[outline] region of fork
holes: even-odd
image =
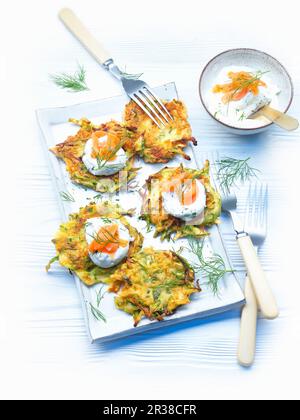
[[[266,319],[274,319],[279,316],[279,312],[277,304],[259,260],[253,243],[248,233],[247,232],[245,224],[240,217],[237,211],[237,197],[234,191],[223,188],[218,179],[217,167],[217,163],[219,160],[219,153],[213,153],[206,157],[212,162],[211,179],[221,195],[222,203],[222,210],[230,215],[232,219],[237,240],[249,275],[251,279],[251,283],[253,288],[262,313]],[[248,197],[247,210],[247,215],[250,215],[253,209],[252,195]],[[260,224],[255,228],[261,231],[262,225]],[[260,204],[256,200],[255,203]]]
[[[253,364],[255,358],[256,344],[256,337],[257,317],[258,307],[256,297],[249,276],[246,276],[245,291],[246,304],[242,311],[240,331],[240,337],[238,351],[238,361],[242,366],[249,367]],[[245,217],[245,223],[244,227],[251,237],[256,252],[258,252],[259,247],[262,246],[267,235],[267,221],[268,199],[268,186],[263,184],[254,186],[250,183],[248,197],[248,205]]]
[[[78,18],[71,9],[65,8],[59,12],[59,17],[66,26],[96,60],[100,64],[116,78],[121,82],[124,89],[127,94],[151,119],[159,128],[161,128],[172,121],[173,117],[163,103],[151,88],[144,81],[128,78],[124,74],[115,63],[110,53],[106,51],[104,47],[97,41]]]
[[[250,236],[246,230],[245,226],[237,212],[237,198],[234,192],[227,192],[223,190],[222,193],[223,197],[222,204],[223,211],[229,213],[232,219],[236,234],[236,238],[240,248],[254,291],[261,310],[265,318],[271,320],[277,318],[279,314],[277,304],[262,267]],[[256,231],[263,235],[262,225],[258,219],[257,222]],[[248,213],[254,204],[248,201]]]

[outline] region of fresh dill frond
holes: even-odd
[[[84,91],[89,90],[89,89],[86,82],[86,71],[83,66],[79,65],[78,68],[74,74],[61,73],[50,75],[50,79],[59,87],[67,90],[70,92],[80,92]]]
[[[232,101],[236,94],[240,92],[242,90],[247,88],[257,81],[260,81],[263,75],[268,73],[271,71],[264,71],[264,72],[260,70],[255,73],[250,73],[252,76],[253,77],[247,80],[243,80],[240,84],[240,86],[235,89],[230,98],[229,102]]]
[[[97,301],[97,307],[99,308],[100,305],[102,300],[103,300],[104,296],[105,296],[105,292],[103,292],[104,286],[102,286],[97,293],[96,299],[97,297],[96,303]]]
[[[246,159],[237,159],[229,157],[225,157],[216,161],[216,165],[217,177],[219,183],[220,189],[224,191],[225,193],[229,193],[232,187],[236,186],[238,182],[244,183],[251,180],[253,178],[257,178],[258,176],[259,170],[254,168],[249,165],[250,157]]]
[[[100,310],[90,303],[89,302],[91,312],[94,317],[97,321],[102,321],[106,323],[106,318],[102,312]]]
[[[96,294],[96,303],[97,307],[96,308],[93,304],[89,303],[91,312],[94,317],[97,321],[102,321],[106,323],[107,321],[105,316],[101,310],[99,309],[100,307],[100,305],[106,293],[107,292],[103,292],[104,286],[102,286]]]
[[[195,272],[203,274],[207,279],[206,285],[210,288],[212,292],[215,296],[219,295],[219,284],[221,279],[228,273],[233,273],[233,270],[226,268],[226,264],[221,256],[217,254],[213,254],[205,258],[203,254],[204,240],[200,241],[194,238],[190,238],[188,239],[190,250],[194,255],[197,259],[197,261],[191,265]]]
[[[98,171],[104,169],[107,165],[107,163],[111,160],[109,159],[102,159],[99,157],[96,158],[97,162],[97,167],[96,165],[93,169],[96,171]],[[110,169],[119,169],[119,166],[117,165],[110,165]]]
[[[107,163],[114,157],[123,146],[125,142],[126,141],[122,141],[115,147],[111,147],[110,146],[108,155],[103,159],[99,156],[96,157],[97,163],[97,167],[94,167],[94,170],[98,171],[101,170],[106,167]],[[117,165],[110,165],[110,169],[115,167],[117,169],[120,167]]]
[[[260,82],[263,75],[268,73],[271,71],[262,71],[260,70],[254,73],[249,73],[251,77],[247,79],[246,80],[242,78],[238,79],[239,85],[234,90],[229,97],[227,105],[227,116],[229,113],[230,103],[233,101],[237,94],[248,88],[252,85],[257,82]]]
[[[60,195],[63,201],[68,202],[75,202],[75,200],[73,196],[68,192],[62,192],[64,191],[60,192]]]
[[[119,244],[119,242],[108,230],[104,229],[104,239],[100,238],[100,235],[97,233],[93,235],[89,234],[87,235],[89,236],[97,243],[105,246],[112,243],[113,244]]]

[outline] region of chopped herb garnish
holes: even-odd
[[[108,224],[112,224],[112,220],[108,218],[102,218],[103,223]]]

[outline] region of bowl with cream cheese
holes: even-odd
[[[200,77],[199,90],[202,103],[209,115],[219,124],[230,132],[240,135],[246,135],[257,134],[270,128],[273,124],[264,117],[252,118],[257,111],[266,105],[285,113],[290,109],[294,93],[292,80],[284,66],[277,60],[264,52],[252,49],[235,49],[223,52],[212,59],[205,67]]]

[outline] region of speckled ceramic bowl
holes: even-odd
[[[235,49],[226,51],[213,58],[205,67],[201,75],[199,85],[200,98],[204,107],[210,116],[219,124],[232,133],[240,135],[251,135],[260,133],[271,127],[273,123],[264,122],[258,121],[257,127],[249,128],[242,128],[227,124],[220,121],[209,111],[209,99],[211,90],[214,86],[216,77],[225,67],[232,66],[244,66],[269,71],[268,77],[272,79],[272,81],[281,91],[279,98],[279,110],[285,113],[289,110],[294,94],[293,84],[290,76],[285,68],[278,60],[267,54],[258,50],[242,48],[243,49]]]

